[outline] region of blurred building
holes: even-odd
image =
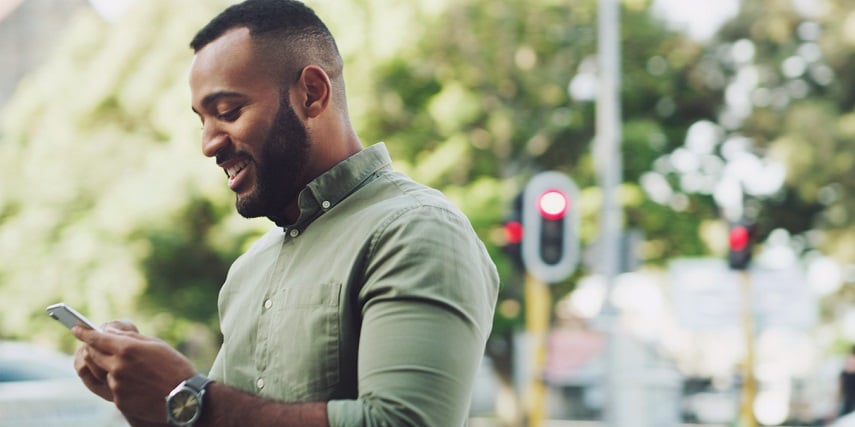
[[[86,0],[0,0],[0,109],[13,94],[18,83],[24,76],[42,64],[55,48],[65,26],[76,10],[89,4]]]

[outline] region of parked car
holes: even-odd
[[[87,390],[74,371],[72,357],[62,353],[51,351],[29,343],[0,341],[0,427],[128,427],[127,423],[112,403],[104,401]]]
[[[849,413],[838,418],[831,423],[828,427],[855,427],[855,413]]]

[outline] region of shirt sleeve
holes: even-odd
[[[462,214],[440,208],[423,206],[402,213],[380,229],[374,239],[367,264],[365,284],[359,295],[363,318],[358,355],[358,399],[330,401],[327,410],[330,426],[460,426],[466,423],[474,378],[491,326],[498,289],[497,272],[484,247]]]

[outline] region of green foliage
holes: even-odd
[[[198,120],[190,113],[187,73],[192,54],[186,43],[228,1],[142,1],[123,21],[111,26],[85,10],[76,16],[46,66],[26,79],[3,114],[0,165],[12,178],[0,186],[0,297],[5,302],[0,337],[41,339],[73,345],[67,333],[48,321],[42,307],[61,299],[75,305],[97,321],[130,317],[145,331],[176,343],[201,326],[216,333],[216,293],[231,262],[270,223],[237,217],[221,172],[198,151]],[[504,284],[494,332],[501,335],[520,325],[521,278],[502,251],[501,223],[513,198],[532,174],[548,168],[570,174],[582,189],[583,245],[597,240],[601,197],[590,151],[596,126],[592,100],[570,98],[568,87],[573,78],[593,71],[596,48],[596,2],[592,0],[422,1],[356,0],[347,2],[309,2],[328,23],[343,52],[351,116],[365,145],[385,140],[399,169],[443,191],[468,215],[496,261]],[[676,256],[705,255],[712,251],[700,232],[704,224],[719,217],[708,194],[685,194],[681,206],[656,204],[636,184],[662,154],[682,147],[688,127],[699,120],[716,121],[722,109],[724,91],[736,68],[716,54],[741,38],[751,38],[769,88],[788,87],[778,65],[802,44],[794,38],[801,20],[785,4],[747,0],[744,13],[726,28],[720,39],[706,47],[668,30],[648,14],[646,1],[623,6],[621,30],[625,225],[644,232],[644,262],[661,264]],[[855,238],[851,216],[855,201],[827,194],[849,194],[855,186],[850,170],[855,159],[847,149],[855,130],[853,79],[847,71],[855,43],[833,37],[844,22],[832,12],[821,24],[829,29],[818,42],[835,77],[828,85],[809,80],[810,94],[783,107],[756,108],[740,130],[790,166],[789,187],[768,204],[770,224],[803,231],[819,227],[847,231],[828,243],[839,247]],[[575,277],[554,288],[556,299],[574,287]],[[831,2],[843,10],[845,1]]]
[[[849,16],[850,2],[834,0],[807,14],[795,9],[791,2],[772,0],[745,1],[739,16],[723,28],[716,45],[710,49],[710,56],[728,79],[733,80],[738,67],[725,53],[740,43],[750,42],[754,49],[753,63],[758,79],[751,112],[738,129],[739,133],[751,139],[758,149],[787,166],[787,182],[781,192],[757,204],[758,216],[765,231],[778,227],[805,236],[806,249],[822,249],[844,263],[855,263],[855,252],[843,249],[854,245],[855,218],[851,216],[855,203],[848,195],[855,189],[855,181],[852,174],[855,158],[851,153],[851,141],[855,134],[851,112],[855,104],[855,82],[850,71],[855,52]]]
[[[74,305],[99,322],[121,317],[133,318],[144,332],[164,335],[166,330],[178,329],[181,323],[200,321],[215,327],[216,297],[197,298],[203,291],[216,292],[227,266],[240,250],[240,243],[224,249],[204,234],[231,213],[227,194],[218,171],[198,153],[196,123],[189,110],[186,72],[192,54],[184,43],[176,45],[175,40],[189,40],[202,12],[213,15],[218,7],[199,1],[172,5],[166,2],[144,2],[122,22],[112,27],[87,10],[73,17],[66,37],[58,44],[50,62],[26,79],[4,112],[0,145],[0,163],[16,178],[0,188],[0,291],[6,308],[0,324],[0,337],[55,340],[71,346],[71,336],[48,319],[43,307],[60,299]],[[172,309],[180,311],[174,323],[155,327],[149,315]],[[244,228],[220,229],[238,242],[249,238]]]
[[[210,307],[216,307],[218,290],[227,271],[227,267],[231,260],[223,257],[233,255],[240,247],[232,248],[222,256],[210,245],[199,246],[199,242],[205,242],[207,234],[220,219],[216,215],[209,201],[199,200],[190,202],[173,223],[165,224],[161,229],[140,231],[140,238],[145,239],[152,250],[142,259],[141,266],[146,273],[147,288],[142,301],[144,305],[155,310],[163,310],[173,313],[179,313],[186,319],[203,323],[215,329],[218,324],[216,314]]]

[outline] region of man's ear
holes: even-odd
[[[303,108],[307,117],[312,118],[316,117],[326,110],[331,99],[332,93],[332,86],[328,75],[323,69],[315,65],[308,65],[302,71],[299,80],[301,84],[302,88],[305,92],[302,98]]]

